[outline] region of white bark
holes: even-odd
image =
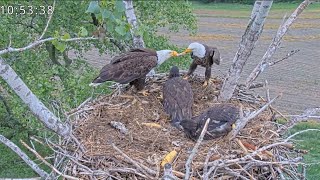
[[[291,15],[286,21],[284,24],[280,25],[280,26],[268,49],[262,58],[261,62],[258,64],[246,80],[245,85],[247,89],[259,75],[262,72],[267,68],[269,67],[267,61],[269,61],[279,47],[281,43],[281,41],[283,37],[287,32],[290,26],[294,23],[297,18],[310,3],[310,1],[308,0],[304,0],[298,7]]]
[[[27,156],[20,148],[4,136],[0,135],[0,142],[1,142],[8,147],[13,151],[29,166],[40,176],[43,178],[46,178],[50,175],[43,170]]]
[[[253,8],[252,16],[255,16],[249,22],[248,26],[244,34],[240,43],[239,48],[233,60],[233,63],[229,70],[228,74],[222,86],[222,88],[218,97],[219,101],[228,101],[232,96],[237,85],[243,68],[252,51],[253,50],[258,39],[262,31],[264,23],[272,4],[273,0],[266,0],[262,1],[260,6],[260,1],[256,2],[254,6],[259,6],[259,12],[256,12],[257,7]]]
[[[125,6],[125,12],[128,23],[130,24],[132,28],[130,30],[133,40],[133,44],[135,48],[144,48],[145,46],[143,39],[141,36],[136,34],[135,31],[138,27],[137,19],[134,11],[133,2],[132,0],[123,0],[123,2]]]
[[[53,131],[59,135],[65,138],[66,138],[70,137],[71,133],[71,129],[69,125],[67,124],[62,124],[59,120],[41,101],[36,97],[22,80],[11,67],[7,64],[6,65],[4,61],[0,56],[0,75],[8,84],[23,101],[29,108],[38,119],[49,129]]]
[[[132,36],[133,42],[133,46],[136,48],[144,48],[145,46],[145,44],[142,36],[136,34],[135,31],[138,27],[137,19],[135,14],[133,4],[133,0],[123,0],[123,2],[125,6],[125,12],[128,23],[130,24],[132,28],[131,27],[130,32]],[[153,68],[148,74],[148,76],[151,76],[155,74],[155,70]]]

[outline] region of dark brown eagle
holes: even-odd
[[[182,53],[180,55],[186,54],[191,52],[191,57],[193,60],[189,68],[189,70],[185,78],[186,80],[192,74],[193,74],[196,69],[198,65],[205,67],[205,81],[203,85],[203,86],[207,86],[209,82],[211,75],[211,68],[213,64],[214,63],[218,65],[220,64],[220,54],[219,50],[215,47],[211,47],[206,45],[195,42],[190,44],[186,50]]]
[[[187,80],[182,79],[179,75],[179,71],[178,67],[174,66],[170,69],[169,78],[165,83],[163,87],[163,104],[165,112],[170,115],[172,125],[180,129],[181,128],[179,124],[183,119],[190,119],[192,116],[193,94],[191,86]]]
[[[106,81],[114,81],[121,84],[125,84],[129,83],[134,86],[135,86],[138,91],[142,90],[144,88],[145,84],[146,75],[155,67],[163,63],[163,62],[171,57],[179,55],[176,51],[168,50],[164,50],[156,51],[149,49],[143,48],[138,49],[133,49],[129,51],[114,57],[109,64],[105,65],[101,70],[99,76],[94,79],[90,85],[91,86],[96,86]]]
[[[213,139],[220,137],[225,135],[232,130],[232,126],[235,122],[240,116],[240,111],[239,107],[229,103],[225,103],[221,104],[217,104],[212,107],[211,107],[199,115],[192,118],[181,121],[180,125],[183,127],[184,131],[188,137],[194,140],[197,140],[200,135],[205,124],[207,119],[210,118],[210,121],[207,130],[207,132],[204,137],[204,140]]]

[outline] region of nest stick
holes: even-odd
[[[186,169],[186,174],[184,179],[187,180],[189,180],[190,176],[190,172],[191,164],[193,160],[193,159],[197,152],[200,145],[203,140],[205,133],[206,135],[207,130],[210,120],[210,119],[209,117],[206,121],[206,122],[202,131],[199,138],[196,143],[185,165]]]
[[[132,159],[127,155],[123,152],[117,147],[113,144],[112,143],[112,147],[124,157],[132,163],[137,169],[143,173],[149,178],[151,177],[147,174],[149,173],[153,175],[156,175],[156,172],[146,167],[147,166],[142,166],[137,163],[139,162],[137,162]]]
[[[50,167],[53,171],[65,178],[68,179],[74,180],[78,180],[80,179],[72,176],[66,175],[61,172],[54,167],[53,165],[48,162],[39,154],[33,149],[24,142],[25,141],[20,140],[20,141],[22,144],[24,146],[30,151],[39,159],[45,164]]]

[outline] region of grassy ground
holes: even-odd
[[[314,164],[307,167],[307,179],[310,180],[318,180],[320,176],[320,164],[315,164],[320,162],[320,140],[319,142],[320,132],[318,131],[310,131],[299,135],[294,139],[298,140],[296,142],[296,147],[301,149],[308,150],[309,153],[304,156],[304,159],[306,163]],[[320,131],[320,124],[316,122],[304,122],[295,126],[290,132],[290,134],[306,129],[319,129]]]

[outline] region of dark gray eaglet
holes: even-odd
[[[189,68],[189,70],[185,78],[187,80],[189,76],[193,74],[196,69],[198,65],[205,67],[205,81],[203,85],[203,86],[207,86],[209,82],[211,75],[211,68],[213,64],[214,63],[218,65],[219,65],[221,60],[219,51],[216,47],[212,47],[202,44],[195,42],[191,43],[188,47],[181,55],[192,52],[191,53],[191,57],[193,61],[192,62]]]
[[[229,103],[225,103],[221,104],[217,104],[212,107],[209,108],[205,111],[199,115],[192,118],[181,121],[180,125],[183,127],[184,131],[188,137],[196,141],[199,137],[205,124],[207,119],[210,118],[210,121],[208,127],[207,132],[204,137],[204,140],[213,139],[223,136],[227,134],[232,130],[232,126],[235,122],[240,116],[240,111],[239,107]]]
[[[163,62],[171,57],[177,56],[178,53],[176,51],[168,50],[162,50],[156,51],[149,49],[143,48],[138,49],[133,49],[129,51],[114,57],[109,64],[105,65],[101,70],[99,76],[94,79],[90,85],[91,86],[96,86],[104,82],[109,81],[114,81],[121,84],[125,84],[129,83],[135,87],[139,91],[144,90],[146,76],[153,68],[157,66],[162,64]]]
[[[174,66],[170,69],[169,78],[165,83],[163,87],[163,101],[164,111],[168,114],[170,115],[172,125],[178,128],[180,128],[180,122],[184,119],[190,119],[192,116],[193,94],[191,86],[187,80],[182,79],[179,75],[179,71],[178,67]]]

